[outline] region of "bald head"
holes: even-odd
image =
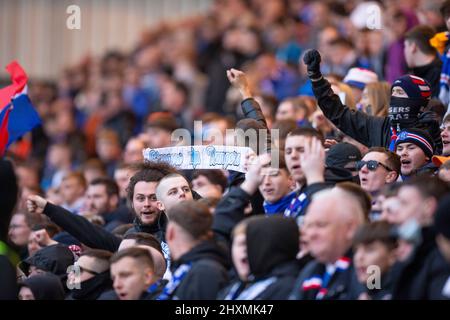
[[[350,249],[353,237],[356,231],[365,221],[364,214],[364,210],[360,202],[350,193],[341,189],[336,188],[325,190],[315,194],[305,216],[302,231],[310,253],[319,261],[323,263],[333,263],[345,254]]]

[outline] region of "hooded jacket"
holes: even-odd
[[[250,219],[246,228],[247,253],[250,270],[249,281],[245,283],[239,280],[220,293],[219,297],[234,300],[282,300],[287,299],[293,287],[296,278],[301,268],[301,263],[295,259],[299,249],[299,234],[298,227],[294,219],[277,216],[268,217],[262,216]]]
[[[316,82],[312,82],[313,90],[315,96],[318,101],[318,105],[326,117],[343,132],[354,139],[368,147],[372,147],[379,146],[389,148],[391,140],[391,130],[392,124],[389,117],[379,117],[368,115],[361,111],[352,110],[342,104],[339,97],[332,91],[330,83],[324,78]],[[419,117],[416,123],[410,127],[423,129],[429,132],[433,138],[436,148],[436,153],[440,154],[442,150],[442,141],[440,135],[439,123],[435,119],[435,114],[432,112],[424,112]]]
[[[61,277],[65,277],[67,273],[67,268],[72,265],[75,261],[75,257],[71,250],[67,247],[63,245],[59,244],[55,244],[43,248],[39,250],[32,256],[28,258],[21,263],[21,267],[27,271],[30,266],[34,266],[39,269],[46,271]]]
[[[28,287],[33,294],[35,300],[64,300],[64,290],[59,277],[53,274],[49,273],[39,274],[28,278],[23,281],[20,285],[20,287]]]
[[[191,268],[175,290],[170,298],[174,300],[211,300],[215,299],[218,293],[227,283],[227,270],[229,267],[229,255],[212,241],[205,240],[180,257],[177,261],[172,261],[171,270],[173,275],[179,266],[186,264],[191,264]]]

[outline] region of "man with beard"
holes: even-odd
[[[131,178],[127,191],[127,199],[131,208],[135,214],[133,225],[126,233],[143,232],[149,233],[155,236],[161,244],[166,258],[169,256],[167,245],[165,243],[165,231],[167,220],[165,213],[159,210],[156,204],[156,186],[161,179],[168,174],[176,172],[172,167],[162,163],[147,163],[144,167]],[[91,223],[84,217],[71,214],[66,210],[49,202],[45,199],[36,195],[31,195],[26,203],[29,211],[47,215],[53,222],[66,231],[82,243],[91,248],[107,250],[107,251],[114,252],[118,250],[122,239],[105,230],[102,228]]]
[[[424,112],[431,97],[431,88],[427,81],[416,76],[405,75],[397,79],[392,86],[388,117],[377,117],[368,115],[360,111],[353,111],[341,103],[340,98],[332,91],[330,83],[322,76],[320,69],[321,56],[317,50],[313,49],[306,52],[303,59],[307,66],[308,76],[311,80],[314,93],[320,107],[327,118],[346,134],[369,147],[377,146],[388,147],[392,152],[397,135],[405,129],[414,128],[420,128],[428,131],[432,137],[438,153],[442,151],[442,141],[440,135],[439,124],[436,120],[436,114],[432,112]]]
[[[91,181],[86,191],[85,196],[84,210],[82,210],[82,215],[97,215],[102,217],[104,221],[104,228],[109,231],[122,224],[132,222],[131,212],[122,210],[118,210],[120,201],[119,196],[119,189],[115,181],[109,178],[105,178],[97,178]]]

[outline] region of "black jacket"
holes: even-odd
[[[368,147],[382,146],[388,148],[390,144],[391,132],[391,120],[387,117],[378,117],[369,115],[361,111],[351,110],[347,106],[343,105],[340,99],[332,90],[329,82],[324,78],[316,82],[312,82],[313,91],[319,105],[325,116],[343,132],[354,139]],[[432,112],[424,112],[413,127],[423,129],[429,132],[433,139],[436,147],[435,154],[440,154],[442,150],[442,141],[440,134],[439,123],[435,119],[435,114]]]
[[[415,75],[424,79],[431,85],[432,97],[438,97],[440,89],[440,78],[442,66],[442,61],[437,57],[430,63],[426,65],[418,67],[412,68],[410,70],[411,74]]]
[[[43,213],[49,217],[53,222],[66,231],[82,243],[91,248],[107,250],[107,251],[114,252],[118,250],[122,239],[107,231],[101,227],[91,223],[85,218],[81,216],[73,214],[61,207],[52,204],[48,202]],[[134,226],[127,231],[127,234],[133,232],[145,232],[153,234],[160,242],[165,240],[165,228],[167,223],[167,219],[164,213],[162,212],[157,224],[153,226],[142,225],[139,219],[135,217]]]
[[[221,292],[219,298],[250,300],[260,299],[269,300],[279,300],[286,299],[292,289],[295,280],[300,270],[301,265],[296,259],[299,246],[299,232],[298,227],[294,219],[287,218],[280,216],[263,217],[265,216],[249,220],[246,229],[247,258],[250,271],[249,280],[246,284],[240,281],[235,282],[239,287],[238,291],[234,285],[228,288],[227,292]]]
[[[229,257],[225,252],[212,241],[203,241],[188,252],[172,263],[171,270],[173,274],[180,265],[187,263],[192,263],[191,268],[185,277],[181,282],[172,295],[172,299],[177,300],[211,300],[216,298],[218,293],[227,283],[227,269],[229,266]]]
[[[49,217],[53,222],[66,231],[82,243],[91,248],[107,250],[108,251],[113,252],[117,251],[122,239],[105,230],[101,227],[90,222],[82,216],[76,215],[68,211],[61,207],[48,202],[44,209],[43,213]]]
[[[153,235],[161,242],[165,241],[165,232],[168,221],[166,214],[163,212],[161,212],[157,222],[153,225],[148,225],[142,224],[141,220],[137,217],[136,216],[133,222],[133,227],[132,227],[124,234],[126,235],[130,233],[141,232],[148,233]]]
[[[450,266],[445,260],[440,253],[435,242],[435,234],[431,227],[426,227],[422,229],[422,242],[413,252],[409,258],[403,263],[394,266],[398,268],[399,276],[394,284],[393,299],[408,300],[423,300],[450,299],[441,293],[446,282],[450,277]]]
[[[225,247],[230,248],[231,246],[231,234],[233,229],[239,222],[245,218],[244,211],[249,202],[252,197],[239,187],[232,187],[229,191],[216,206],[212,228],[217,241],[224,245]]]
[[[380,287],[376,288],[369,289],[369,287],[363,284],[364,291],[368,296],[370,300],[392,300],[392,298],[395,281],[399,276],[397,268],[390,268],[386,273],[381,276]],[[362,292],[358,290],[351,290],[349,296],[350,294],[350,299],[354,300],[358,300]]]
[[[346,270],[340,271],[335,271],[327,287],[326,286],[327,291],[322,300],[347,300],[354,299],[364,292],[364,287],[358,282],[354,268],[353,263],[350,263],[350,265]],[[315,260],[308,263],[300,273],[296,281],[293,289],[289,298],[291,300],[316,300],[317,294],[320,292],[318,288],[307,289],[305,281],[312,278],[314,276],[323,276],[327,266]]]
[[[18,188],[17,180],[12,163],[6,160],[0,158],[0,241],[0,300],[7,299],[17,299],[17,295],[16,272],[14,266],[18,261],[18,255],[12,251],[6,243],[8,239],[8,232],[11,216],[17,202]]]
[[[45,273],[43,274],[39,274],[25,279],[20,285],[20,288],[24,286],[29,288],[32,292],[35,300],[64,300],[65,293],[59,277],[53,274],[49,273]]]
[[[253,300],[283,300],[287,299],[293,288],[295,281],[302,266],[299,261],[292,261],[283,263],[275,267],[271,272],[266,275],[265,279],[268,279],[272,277],[276,277],[276,281],[271,284],[262,292],[256,296]],[[225,300],[235,285],[239,285],[240,287],[235,293],[233,300],[248,287],[255,283],[254,281],[250,282],[245,282],[238,280],[236,280],[220,291],[217,298],[219,300]]]
[[[17,298],[18,291],[16,279],[17,277],[17,273],[15,269],[8,259],[6,255],[0,254],[0,300],[16,300]]]

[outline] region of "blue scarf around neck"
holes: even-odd
[[[266,215],[282,214],[289,205],[294,197],[296,196],[296,192],[294,191],[285,196],[274,203],[270,203],[266,201],[264,201],[263,205]]]

